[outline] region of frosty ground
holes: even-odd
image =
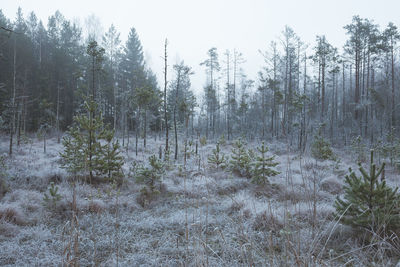
[[[96,181],[91,185],[81,179],[76,184],[76,206],[77,210],[79,262],[81,266],[275,266],[311,265],[332,266],[397,265],[400,247],[393,247],[393,242],[380,241],[370,246],[362,246],[363,234],[340,224],[334,214],[334,202],[336,197],[343,193],[343,182],[349,167],[356,169],[356,159],[349,149],[336,149],[335,152],[340,161],[318,161],[306,155],[301,156],[281,141],[267,142],[271,154],[275,154],[280,174],[270,178],[270,185],[257,185],[226,170],[214,169],[206,160],[215,146],[212,142],[200,147],[197,156],[192,146],[186,166],[181,152],[177,161],[172,161],[171,168],[163,176],[159,195],[150,201],[142,200],[140,190],[144,186],[135,182],[130,170],[133,161],[145,163],[150,155],[157,154],[164,140],[149,140],[145,149],[141,143],[136,157],[132,141],[123,154],[125,158],[123,183],[118,188],[106,182]],[[54,137],[47,142],[47,154],[43,153],[43,142],[33,137],[15,149],[13,157],[6,160],[6,191],[0,200],[0,266],[65,266],[73,246],[71,229],[73,193],[72,178],[60,165],[59,153],[64,149]],[[58,187],[61,198],[54,207],[46,206],[43,197],[52,181]],[[389,166],[386,170],[386,178],[390,186],[398,186],[398,174]],[[0,149],[1,154],[7,154],[8,140],[2,136]],[[229,156],[232,143],[228,141],[222,147],[223,152]],[[248,144],[248,148],[258,146],[261,142],[253,141]]]

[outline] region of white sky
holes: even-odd
[[[68,19],[78,19],[83,23],[87,16],[94,14],[101,19],[102,25],[106,31],[112,22],[121,34],[121,39],[125,41],[131,27],[135,27],[143,46],[146,60],[162,82],[163,62],[161,58],[163,54],[163,45],[166,37],[169,41],[169,73],[173,72],[171,66],[180,59],[193,68],[196,74],[192,76],[192,86],[197,92],[201,91],[205,81],[204,68],[198,64],[205,60],[207,50],[212,47],[217,47],[222,61],[223,53],[226,49],[235,49],[242,52],[247,62],[242,66],[249,78],[256,79],[257,75],[263,64],[263,59],[258,50],[266,50],[272,40],[278,39],[285,25],[291,26],[300,37],[303,42],[314,45],[315,35],[325,34],[328,41],[337,47],[341,48],[346,40],[345,32],[343,26],[350,23],[353,15],[359,15],[364,18],[371,19],[384,28],[390,20],[400,27],[400,0],[394,0],[278,0],[118,0],[106,1],[82,0],[0,0],[0,8],[8,18],[14,19],[19,5],[26,17],[32,10],[47,26],[47,18],[58,10]]]

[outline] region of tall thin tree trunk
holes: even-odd
[[[391,121],[392,127],[395,127],[395,86],[394,67],[394,45],[393,38],[392,36],[391,43],[391,71],[392,97],[391,102],[392,100],[391,115]]]
[[[15,115],[16,109],[15,105],[16,97],[16,37],[14,40],[14,47],[13,66],[13,88],[12,107],[12,120],[10,130],[10,137],[9,150],[9,154],[11,157],[13,150],[13,138],[15,127]]]
[[[144,124],[143,128],[144,134],[144,147],[146,147],[146,141],[147,125],[147,109],[145,109],[144,112]]]
[[[58,84],[57,89],[57,99],[56,116],[56,123],[57,139],[57,143],[60,143],[60,137],[59,120],[59,111],[60,95],[60,87]]]
[[[169,149],[168,146],[168,125],[167,106],[167,64],[167,46],[168,42],[166,38],[165,42],[164,57],[164,111],[165,129],[166,139],[165,146],[165,150],[167,154]]]

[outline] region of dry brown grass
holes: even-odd
[[[18,207],[10,205],[3,205],[5,206],[0,206],[0,220],[3,220],[10,223],[18,225],[26,225],[27,223],[27,221],[23,213]]]

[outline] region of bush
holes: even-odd
[[[207,144],[207,140],[205,136],[201,137],[199,141],[201,146],[205,146]]]

